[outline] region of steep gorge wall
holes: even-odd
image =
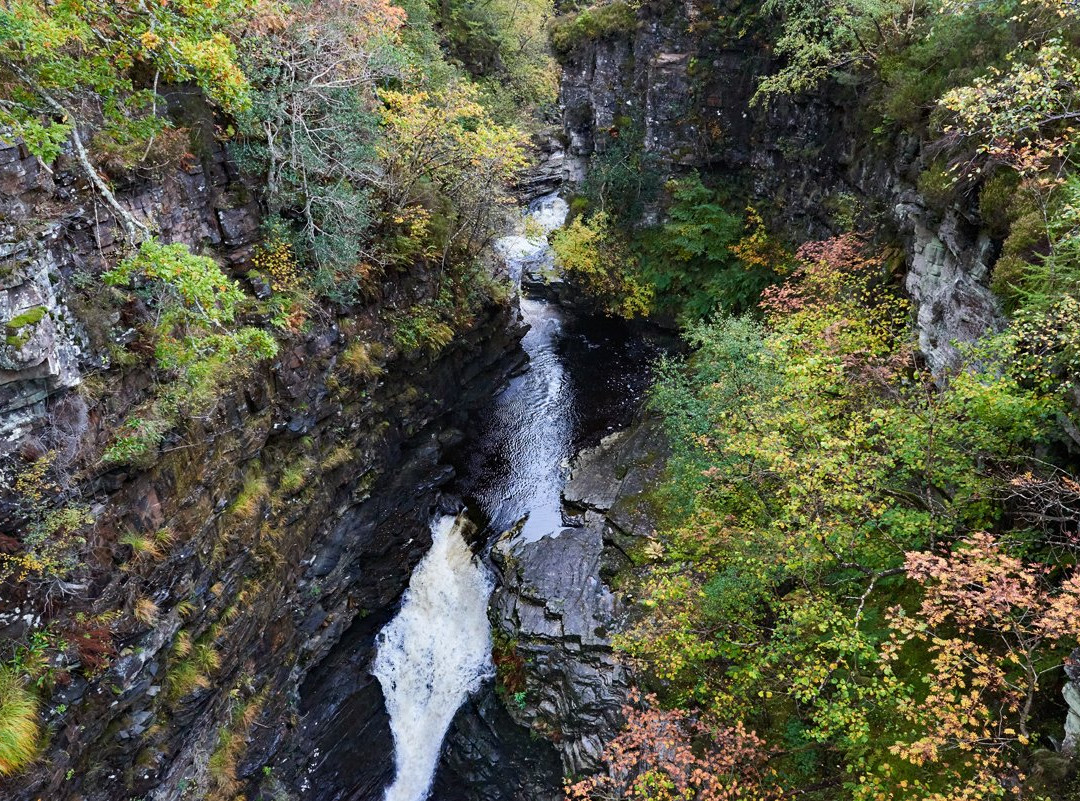
[[[582,38],[563,58],[562,102],[570,178],[583,181],[592,160],[625,133],[625,119],[638,125],[644,149],[661,175],[677,175],[693,169],[744,192],[773,225],[798,241],[840,233],[836,211],[855,199],[867,227],[891,229],[905,246],[905,285],[914,303],[921,348],[934,371],[944,370],[956,356],[952,341],[969,341],[1000,325],[1002,317],[986,282],[999,245],[985,233],[971,201],[936,210],[915,188],[926,159],[917,140],[900,134],[886,144],[874,143],[862,128],[860,98],[851,88],[828,86],[806,97],[775,99],[767,108],[751,103],[758,79],[774,70],[767,43],[752,33],[739,34],[738,4],[725,6],[726,12],[694,2],[659,1],[641,5],[633,32],[615,31],[593,38]],[[646,219],[656,219],[660,209],[646,209]]]
[[[41,306],[46,311],[25,342],[6,342],[0,360],[0,547],[13,552],[26,534],[26,509],[14,483],[43,449],[63,446],[69,499],[88,506],[92,520],[77,562],[65,578],[6,585],[0,591],[0,640],[10,644],[43,627],[73,644],[40,694],[50,735],[40,758],[26,773],[0,780],[0,796],[12,799],[82,799],[224,797],[259,784],[265,797],[286,797],[286,787],[307,798],[374,797],[392,769],[392,748],[380,691],[366,670],[375,633],[389,616],[430,540],[428,522],[451,470],[441,459],[463,417],[517,366],[519,325],[510,305],[491,303],[439,354],[389,352],[380,374],[360,378],[341,368],[340,355],[356,331],[377,338],[385,310],[409,305],[431,291],[420,273],[388,276],[379,300],[340,319],[322,313],[307,333],[286,338],[277,357],[223,392],[217,404],[168,439],[151,464],[108,468],[95,459],[122,419],[154,389],[147,367],[117,365],[115,355],[132,335],[126,310],[112,311],[84,290],[119,254],[117,228],[74,171],[63,164],[51,175],[17,146],[0,149],[0,180],[5,199],[1,210],[0,322]],[[217,145],[182,168],[117,184],[122,203],[156,224],[161,238],[211,253],[234,275],[245,275],[261,217],[253,186]],[[153,538],[162,531],[160,554],[140,554],[120,541],[127,534]],[[154,620],[132,614],[141,599],[157,607]],[[106,655],[100,668],[90,659],[96,650]]]

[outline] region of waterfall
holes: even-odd
[[[445,734],[459,706],[494,673],[487,605],[493,582],[484,567],[477,562],[462,535],[462,523],[449,514],[433,522],[431,548],[414,570],[399,613],[379,634],[378,651],[371,670],[382,686],[395,747],[396,777],[385,793],[385,801],[424,801],[428,794]]]

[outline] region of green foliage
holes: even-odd
[[[211,100],[227,111],[241,111],[249,101],[246,81],[235,62],[235,51],[225,32],[245,19],[251,7],[249,0],[221,0],[211,3],[185,2],[150,4],[96,0],[78,3],[42,3],[31,0],[17,0],[0,8],[0,83],[6,87],[7,101],[0,105],[0,121],[46,162],[53,161],[75,125],[86,122],[87,100],[99,105],[111,137],[146,142],[166,124],[156,117],[154,91],[148,84],[194,81]]]
[[[640,237],[641,274],[655,289],[658,309],[692,320],[710,316],[718,307],[736,313],[747,310],[755,304],[762,289],[774,280],[776,275],[771,266],[759,267],[743,264],[732,248],[743,235],[743,218],[726,210],[719,192],[705,188],[697,174],[691,177],[668,183],[671,200],[664,223],[643,232]]]
[[[1009,55],[1007,69],[992,65],[985,76],[977,77],[971,84],[950,90],[942,97],[941,104],[954,113],[958,133],[989,143],[1041,135],[1060,127],[1069,120],[1080,117],[1080,60],[1067,43],[1058,37],[1036,44],[1028,42]]]
[[[784,65],[778,72],[761,79],[754,102],[767,103],[776,95],[804,93],[814,89],[822,82],[839,74],[850,75],[875,62],[892,41],[905,35],[907,26],[913,23],[915,15],[910,13],[911,6],[889,0],[772,0],[764,6],[764,10],[777,15],[782,21],[781,32],[775,43],[775,52],[787,59]]]
[[[414,305],[404,312],[391,315],[390,322],[393,327],[392,338],[395,346],[406,352],[423,351],[431,353],[438,353],[451,342],[454,336],[454,328],[446,321],[446,310],[444,306],[434,302],[429,302]]]
[[[645,151],[643,140],[643,127],[629,118],[616,119],[616,127],[608,132],[608,139],[593,157],[581,191],[593,210],[605,212],[618,224],[627,228],[637,224],[646,205],[656,200],[659,194],[661,183],[654,155]]]
[[[637,8],[635,4],[624,0],[608,0],[610,1],[558,17],[551,25],[550,36],[552,46],[556,53],[565,57],[585,42],[599,40],[633,32],[637,25]]]
[[[1016,597],[1019,617],[1080,599],[1071,584],[1061,585],[1073,558],[1052,548],[1022,520],[1005,514],[1005,498],[1032,466],[1022,455],[1052,443],[1048,422],[1066,403],[1062,380],[1076,369],[1074,310],[1058,309],[1056,322],[1035,318],[975,352],[942,389],[912,362],[906,304],[885,281],[889,257],[850,235],[799,249],[800,267],[786,283],[763,292],[764,321],[723,316],[687,328],[691,359],[663,364],[651,403],[665,418],[673,450],[663,488],[654,494],[666,511],[658,555],[633,593],[642,599],[642,617],[618,643],[673,704],[692,706],[712,721],[752,725],[769,740],[797,739],[828,758],[816,760],[800,749],[776,757],[777,774],[805,785],[832,786],[830,798],[879,799],[991,798],[1010,765],[995,748],[977,746],[983,726],[1009,727],[1011,748],[1026,744],[1024,708],[1006,689],[965,673],[963,681],[985,689],[987,707],[967,717],[951,664],[935,643],[945,642],[946,627],[932,638],[902,614],[941,573],[928,554],[919,562],[912,554],[962,541],[971,531],[1010,529],[1004,540],[1043,558],[1058,578],[1047,583],[1049,596]],[[1034,695],[1040,690],[1017,665],[1030,644],[1044,666],[1058,665],[1075,638],[1002,647],[1013,628],[988,622],[989,638],[976,657],[987,671],[1001,670]],[[1015,569],[1006,557],[993,555],[980,570]],[[960,741],[972,759],[955,761],[945,754]],[[938,606],[923,606],[919,614],[936,626]],[[958,564],[967,562],[974,551],[956,550]]]
[[[933,210],[942,211],[952,203],[956,196],[956,184],[955,177],[942,161],[938,160],[930,164],[918,177],[917,186],[920,195]]]
[[[1015,206],[1016,192],[1020,178],[1014,170],[999,170],[985,181],[979,193],[979,211],[982,224],[991,236],[1003,239],[1008,235],[1010,226],[1015,218]]]
[[[356,298],[362,277],[353,268],[367,257],[375,208],[371,185],[377,172],[378,104],[375,92],[378,81],[399,77],[404,69],[397,48],[404,17],[401,9],[375,0],[369,3],[330,2],[326,3],[301,2],[291,9],[269,35],[245,38],[242,60],[256,90],[250,110],[240,117],[241,127],[247,134],[239,151],[243,162],[266,173],[267,195],[271,211],[302,222],[294,235],[296,251],[315,266],[317,289],[347,303]],[[288,229],[277,223],[275,237],[288,239]]]
[[[925,9],[918,29],[881,55],[874,68],[881,84],[873,89],[875,111],[888,122],[895,123],[908,130],[922,133],[926,128],[931,112],[944,91],[977,78],[987,64],[1000,61],[1015,44],[1013,28],[1004,12],[1007,4],[967,4],[962,8],[938,15],[931,9]]]
[[[107,284],[118,286],[133,284],[156,308],[156,319],[152,330],[158,367],[172,375],[173,381],[163,387],[142,415],[133,416],[102,457],[106,463],[141,462],[152,457],[165,434],[179,421],[184,410],[209,406],[216,402],[218,387],[249,370],[254,361],[274,357],[278,346],[270,332],[254,327],[231,328],[244,297],[237,284],[226,278],[212,258],[193,255],[185,246],[177,244],[163,245],[152,239],[143,242],[137,253],[103,276]]]
[[[637,274],[634,261],[625,244],[622,232],[613,227],[606,212],[599,211],[586,218],[576,218],[569,225],[553,234],[551,241],[557,264],[564,270],[569,278],[582,287],[586,294],[599,303],[606,312],[629,319],[648,314],[653,296],[652,287]]]
[[[488,107],[504,122],[520,122],[522,105],[553,102],[557,94],[557,71],[547,50],[546,27],[554,12],[552,0],[493,0],[483,3],[450,0],[439,4],[440,28],[449,45],[450,52],[479,80]]]

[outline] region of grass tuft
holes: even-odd
[[[37,715],[38,709],[38,698],[26,688],[22,679],[16,672],[6,667],[0,667],[0,776],[13,775],[28,766],[37,756],[39,739],[41,730]]]

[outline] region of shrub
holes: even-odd
[[[941,161],[936,161],[920,173],[917,182],[918,191],[928,206],[937,211],[943,211],[952,203],[956,196],[956,184],[955,177]]]
[[[626,247],[623,233],[613,227],[609,216],[604,212],[597,212],[586,219],[576,218],[566,227],[553,235],[551,241],[557,264],[566,271],[567,277],[579,285],[587,295],[602,306],[608,313],[627,318],[642,316],[649,312],[653,298],[653,287],[636,274],[636,263]]]
[[[28,766],[36,758],[41,730],[37,715],[38,700],[35,694],[26,688],[21,676],[8,666],[0,666],[0,776],[12,775]]]
[[[1020,177],[1012,170],[999,170],[984,183],[979,194],[979,211],[983,225],[991,236],[1002,240],[1007,236],[1011,223],[1015,217],[1015,199]]]
[[[425,351],[434,354],[440,351],[453,340],[454,330],[443,318],[443,311],[438,302],[429,301],[424,303],[416,304],[406,311],[394,313],[389,317],[393,327],[392,336],[395,346],[404,352]]]
[[[725,209],[720,192],[705,187],[697,174],[668,184],[672,199],[666,222],[642,234],[642,274],[654,287],[659,307],[692,321],[712,314],[719,307],[729,311],[741,312],[753,306],[763,288],[776,279],[778,266],[772,262],[785,256],[768,236],[761,218],[752,210],[745,237],[743,219]]]

